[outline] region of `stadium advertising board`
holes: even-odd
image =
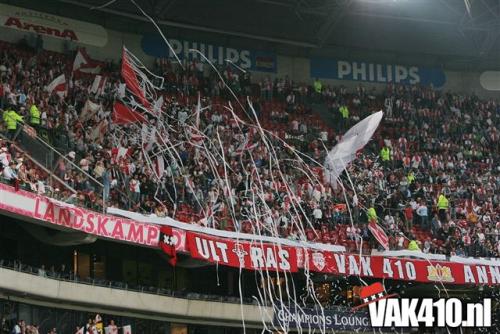
[[[8,5],[4,4],[0,4],[0,24],[4,27],[18,30],[28,33],[33,33],[71,41],[99,47],[104,47],[107,43],[107,32],[103,27],[98,25],[66,18],[50,14]]]
[[[253,50],[239,49],[209,44],[202,42],[196,42],[169,38],[168,40],[173,50],[170,50],[162,38],[158,35],[144,35],[141,42],[143,51],[147,54],[153,57],[175,59],[174,52],[180,60],[184,60],[201,59],[200,55],[189,51],[189,49],[196,49],[203,53],[210,61],[216,65],[223,65],[227,64],[226,59],[246,70],[276,73],[277,65],[276,55],[270,52]]]
[[[457,284],[462,285],[500,285],[500,261],[482,259],[453,257],[452,261],[425,259],[423,253],[415,252],[415,258],[406,258],[383,255],[362,256],[348,253],[313,249],[314,245],[291,246],[278,243],[210,235],[211,229],[205,228],[203,233],[191,231],[193,225],[179,222],[172,224],[176,238],[175,251],[189,253],[191,257],[213,263],[252,270],[288,271],[295,272],[307,266],[311,271],[340,276],[357,276],[380,279],[389,279],[429,283]],[[34,219],[41,222],[75,230],[105,238],[158,248],[161,225],[99,213],[22,190],[15,191],[13,187],[0,183],[0,210]],[[226,231],[213,230],[214,234]],[[243,237],[251,235],[239,234]]]
[[[368,312],[360,311],[355,312],[350,309],[338,307],[332,307],[319,310],[308,308],[296,309],[283,307],[275,309],[273,323],[276,326],[282,326],[285,328],[302,328],[303,330],[314,329],[329,329],[341,331],[352,331],[361,332],[368,331],[373,332],[370,322]]]
[[[318,78],[340,80],[360,81],[365,82],[407,84],[429,86],[431,85],[436,88],[442,87],[446,82],[446,76],[443,70],[438,68],[431,68],[416,66],[407,66],[395,64],[384,64],[362,61],[355,61],[321,58],[312,58],[310,61],[310,74],[312,78]]]

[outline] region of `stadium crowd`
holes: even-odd
[[[358,249],[362,238],[365,252],[378,247],[367,226],[368,219],[377,219],[389,235],[391,249],[407,249],[451,255],[496,257],[500,255],[500,222],[499,189],[500,185],[499,142],[500,106],[497,101],[484,101],[475,96],[441,92],[428,87],[388,85],[382,94],[359,86],[354,90],[324,85],[317,79],[310,85],[298,84],[287,78],[273,80],[268,76],[253,85],[251,75],[228,64],[220,70],[229,86],[240,96],[251,95],[260,124],[316,161],[324,161],[327,148],[331,148],[349,127],[375,110],[384,109],[385,117],[374,138],[347,170],[354,189],[344,176],[348,201],[353,210],[353,225],[346,209],[343,192],[327,184],[313,185],[303,178],[297,178],[291,166],[283,163],[289,185],[303,206],[304,213],[316,228],[305,227],[307,240],[344,245],[351,251]],[[141,128],[134,125],[119,127],[115,125],[110,111],[119,93],[119,72],[109,63],[105,70],[108,80],[102,94],[89,93],[94,77],[71,75],[73,57],[47,51],[36,54],[7,43],[1,43],[0,90],[4,132],[13,142],[4,139],[0,144],[3,180],[22,188],[96,210],[111,206],[158,216],[172,216],[181,221],[209,225],[222,229],[252,232],[252,226],[236,223],[222,206],[210,222],[202,215],[221,201],[206,161],[200,161],[187,136],[178,144],[178,153],[188,177],[183,180],[180,166],[172,164],[165,167],[165,175],[158,185],[154,180],[153,171],[146,166],[140,145]],[[293,239],[299,238],[297,231],[289,228],[291,219],[286,187],[272,182],[272,172],[266,171],[267,153],[264,145],[259,145],[257,136],[248,144],[234,132],[234,125],[228,111],[223,106],[230,97],[218,75],[202,62],[185,62],[184,69],[167,61],[157,61],[155,70],[166,78],[162,110],[170,117],[169,126],[182,133],[182,129],[193,123],[197,92],[203,92],[203,106],[209,109],[200,114],[200,128],[205,128],[205,135],[213,139],[219,127],[228,162],[237,172],[232,190],[238,211],[237,221],[243,221],[250,204],[244,199],[245,185],[243,178],[246,172],[236,162],[244,156],[247,168],[257,168],[265,180],[265,200],[271,209],[268,219],[279,225],[279,235]],[[29,125],[51,143],[65,143],[66,155],[57,162],[55,173],[68,187],[56,181],[29,161],[16,143],[26,132],[19,132],[22,123]],[[70,78],[65,98],[45,92],[43,88],[61,72]],[[312,108],[326,103],[335,122],[335,127],[328,127]],[[290,160],[291,154],[283,149],[278,156],[284,161]],[[244,150],[251,150],[256,160],[251,163]],[[104,186],[99,187],[89,175]]]
[[[108,325],[105,327],[102,318],[98,313],[95,316],[88,319],[88,323],[82,326],[75,329],[75,334],[117,334],[122,331],[120,326],[119,328],[111,318]],[[13,326],[9,326],[8,320],[2,317],[2,322],[0,325],[0,330],[2,334],[40,334],[40,326],[36,324],[28,324],[22,319],[18,320]],[[51,334],[57,334],[57,328],[53,327],[46,333]]]

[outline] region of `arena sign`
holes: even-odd
[[[196,42],[169,38],[168,40],[173,50],[170,50],[162,38],[158,35],[144,35],[141,42],[143,51],[149,55],[158,58],[166,58],[175,59],[174,53],[180,59],[185,60],[200,59],[201,57],[197,54],[189,51],[189,49],[196,49],[203,53],[210,61],[216,65],[223,65],[227,64],[226,60],[230,61],[243,69],[247,70],[276,73],[277,67],[276,55],[270,52],[250,50],[244,50],[221,46],[218,46],[202,42]]]
[[[426,86],[432,86],[436,88],[442,87],[446,82],[446,76],[443,70],[438,68],[430,68],[415,66],[408,66],[393,64],[384,64],[361,61],[338,60],[334,59],[316,58],[310,59],[310,74],[312,78],[318,78],[340,80],[344,80],[368,82],[379,83],[416,84]]]
[[[74,20],[50,14],[8,5],[0,4],[0,22],[3,27],[19,30],[23,32],[32,33],[71,41],[99,47],[104,47],[107,43],[107,31],[101,26],[81,21]]]

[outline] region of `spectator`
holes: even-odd
[[[447,214],[449,203],[449,202],[444,193],[441,193],[439,196],[437,203],[438,212],[439,220],[442,222],[446,222],[447,220]]]
[[[46,266],[42,265],[41,266],[38,270],[38,275],[43,277],[47,277],[47,273],[46,272],[45,267]]]
[[[427,230],[429,229],[428,222],[428,208],[426,204],[421,199],[416,210],[417,216],[418,214],[420,224],[423,230]]]
[[[11,106],[5,110],[3,114],[3,121],[5,122],[8,132],[8,138],[12,140],[15,136],[17,131],[17,126],[19,122],[23,122],[23,117],[18,114],[13,106]]]
[[[18,321],[14,326],[12,330],[12,334],[20,334],[25,332],[25,329],[26,325],[24,320],[18,320]]]
[[[117,327],[113,319],[111,319],[109,324],[107,328],[107,334],[118,334],[118,325]]]

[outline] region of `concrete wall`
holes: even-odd
[[[242,322],[242,314],[244,314],[246,326],[257,328],[262,327],[260,309],[256,306],[217,302],[191,300],[129,291],[56,280],[19,272],[12,270],[0,268],[0,293],[7,297],[12,296],[32,300],[57,303],[58,307],[114,314],[124,313],[129,316],[169,321],[178,321],[182,320],[191,323],[198,323],[212,325],[227,325],[240,326]],[[93,300],[97,301],[94,306],[88,302]],[[267,309],[268,314],[272,315],[272,309]]]

